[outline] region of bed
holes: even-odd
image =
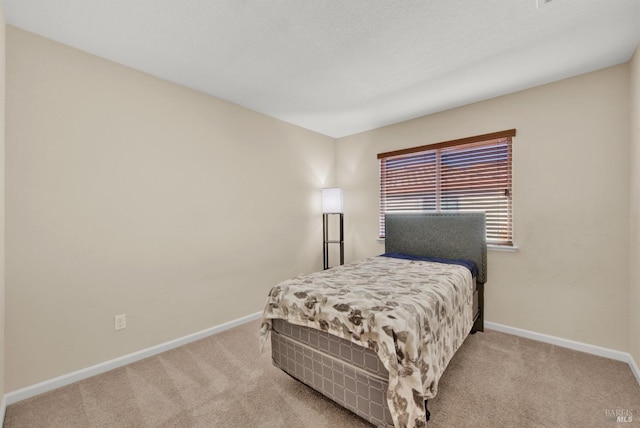
[[[273,365],[377,426],[388,427],[424,427],[428,418],[427,401],[437,394],[438,381],[447,365],[468,334],[483,330],[484,285],[487,274],[485,216],[481,213],[441,213],[437,214],[390,214],[386,216],[385,255],[360,260],[341,266],[284,281],[271,289],[266,303],[261,327],[263,344],[271,336]]]

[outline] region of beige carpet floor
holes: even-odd
[[[258,322],[256,321],[138,362],[9,406],[6,412],[4,428],[148,427],[371,427],[368,423],[331,402],[272,366],[269,347],[262,354],[258,352]],[[491,331],[469,337],[451,362],[440,383],[439,394],[428,403],[432,416],[429,428],[460,427],[640,427],[640,388],[627,364]],[[615,411],[632,417],[632,422],[616,422]]]

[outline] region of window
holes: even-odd
[[[512,139],[517,131],[513,129],[504,131],[435,144],[378,154],[380,170],[380,238],[385,236],[384,217],[386,213],[401,212],[455,212],[482,211],[486,213],[487,225],[487,244],[513,246],[512,191]]]

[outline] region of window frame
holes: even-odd
[[[488,228],[488,245],[498,248],[510,249],[515,248],[513,240],[514,229],[513,222],[513,139],[516,135],[516,128],[496,132],[404,149],[381,153],[377,155],[379,166],[379,239],[384,239],[384,216],[386,212],[384,196],[388,188],[383,185],[383,162],[389,158],[396,158],[400,160],[408,155],[419,156],[425,156],[425,168],[428,161],[426,159],[430,156],[435,157],[435,179],[438,184],[435,186],[434,197],[437,201],[435,205],[436,209],[426,209],[413,206],[401,212],[465,212],[465,210],[442,210],[440,200],[445,192],[440,185],[443,175],[442,170],[442,152],[451,148],[455,151],[456,146],[468,145],[470,151],[476,148],[486,148],[507,142],[507,157],[508,163],[502,168],[507,170],[495,176],[503,180],[508,180],[508,186],[505,190],[505,195],[508,199],[502,203],[508,206],[495,217],[500,221],[500,216],[506,214],[506,219],[507,229],[507,238],[501,239],[494,234],[489,238],[490,232]],[[430,175],[426,179],[421,191],[430,192],[428,180],[435,180]],[[459,153],[463,153],[464,148],[459,147]],[[392,212],[398,212],[397,206]],[[431,195],[425,192],[426,197]],[[487,220],[491,220],[490,214]],[[495,187],[500,188],[500,184]]]

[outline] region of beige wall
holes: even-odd
[[[6,391],[11,391],[261,310],[267,288],[280,279],[321,268],[319,188],[338,183],[345,189],[347,261],[383,252],[383,243],[377,241],[378,171],[376,153],[512,128],[518,132],[514,145],[514,190],[516,253],[490,251],[486,319],[495,322],[625,351],[640,362],[640,231],[640,200],[640,140],[638,128],[639,53],[630,66],[624,65],[345,138],[336,141],[160,80],[9,26],[7,32],[6,301]],[[113,315],[127,313],[128,329],[113,332]],[[627,160],[632,140],[631,167]]]
[[[276,282],[299,273],[317,270],[322,267],[320,188],[333,184],[336,141],[223,101],[183,88],[9,26],[7,30],[7,156],[6,222],[7,283],[6,391],[11,391],[262,310],[268,289]],[[128,328],[115,332],[113,316],[126,313]]]
[[[5,63],[5,22],[2,7],[0,4],[0,401],[3,397],[5,380],[4,374],[5,358],[5,253],[5,235],[4,231],[5,223],[5,200],[4,196],[5,166]]]
[[[378,181],[377,153],[514,128],[518,129],[514,143],[514,200],[516,253],[490,251],[486,297],[486,320],[502,324],[628,352],[629,322],[629,166],[629,65],[625,64],[547,85],[417,119],[338,140],[338,181],[345,190],[345,225],[349,260],[382,253],[384,244],[377,241]]]
[[[636,51],[630,64],[631,100],[630,116],[631,120],[631,133],[630,137],[631,143],[631,189],[630,193],[631,209],[631,252],[630,257],[631,265],[630,309],[630,351],[636,363],[640,366],[640,46]]]

